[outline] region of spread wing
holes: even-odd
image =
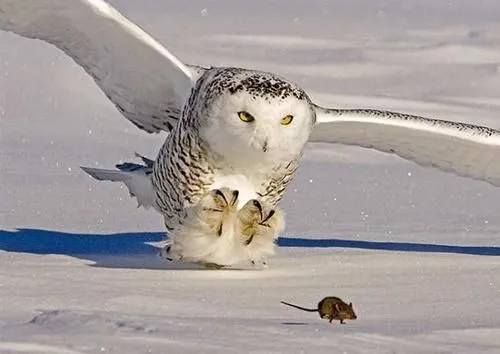
[[[425,118],[416,116],[385,111],[353,109],[326,109],[315,105],[317,116],[317,121],[309,141],[314,142],[337,143],[364,147],[395,154],[424,166],[430,166],[465,177],[486,181],[496,186],[500,186],[500,131],[485,127],[462,123]]]
[[[176,123],[191,87],[204,68],[185,65],[154,39],[102,0],[0,0],[0,29],[13,32],[25,37],[42,40],[56,46],[68,55],[87,72],[123,115],[138,127],[151,133],[163,130],[169,131]]]

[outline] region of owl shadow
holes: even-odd
[[[165,234],[160,232],[150,232],[144,233],[140,232],[103,234],[95,234],[73,233],[40,229],[20,228],[15,230],[0,230],[0,250],[11,252],[44,255],[50,254],[70,256],[92,262],[90,266],[97,267],[116,268],[153,269],[191,269],[197,265],[181,264],[176,264],[159,258],[159,247],[153,244],[163,240]]]
[[[151,269],[190,270],[211,271],[204,267],[193,263],[171,262],[159,256],[165,236],[165,232],[137,232],[104,234],[86,233],[76,233],[39,229],[20,228],[13,230],[0,230],[0,251],[16,253],[24,253],[42,255],[62,255],[69,256],[90,262],[89,267],[140,269]],[[224,270],[231,271],[236,271],[249,268],[241,268],[233,267]]]
[[[110,268],[150,269],[194,270],[207,270],[195,264],[169,262],[159,257],[160,242],[164,240],[164,232],[142,232],[103,234],[94,234],[74,233],[39,229],[22,228],[14,230],[0,230],[0,251],[35,254],[41,255],[50,254],[71,256],[91,262],[90,266]],[[465,254],[485,256],[500,256],[500,247],[465,246],[394,242],[382,242],[336,239],[323,239],[288,237],[281,237],[278,241],[279,247],[304,248],[347,248],[392,251]]]

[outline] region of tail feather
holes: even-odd
[[[103,169],[87,167],[81,167],[82,170],[97,180],[102,181],[122,182],[127,186],[130,196],[136,198],[138,202],[138,207],[142,206],[147,209],[153,206],[156,210],[155,195],[151,178],[154,161],[136,154],[136,156],[140,157],[145,164],[143,165],[128,162],[126,163],[116,165],[118,170]]]
[[[146,167],[151,168],[152,171],[152,169],[154,164],[154,160],[152,160],[146,157],[141,155],[136,152],[135,155],[135,156],[139,158],[145,163]]]
[[[135,152],[135,156],[141,159],[145,165],[136,164],[136,163],[127,162],[120,164],[115,165],[115,167],[119,169],[121,171],[131,172],[139,170],[144,170],[145,175],[149,175],[151,174],[153,169],[154,161]]]

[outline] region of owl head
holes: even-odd
[[[257,164],[261,162],[267,164],[290,160],[300,155],[307,141],[315,120],[315,113],[309,98],[302,89],[276,75],[264,72],[234,68],[211,68],[200,78],[190,97],[191,104],[197,107],[197,121],[200,137],[209,147],[215,153],[223,156],[225,160],[234,164],[247,163]]]

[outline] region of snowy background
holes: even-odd
[[[0,352],[5,353],[276,353],[395,353],[500,353],[500,190],[485,183],[425,169],[392,156],[351,147],[320,145],[309,146],[298,175],[282,204],[287,214],[287,229],[269,269],[210,271],[168,264],[157,259],[154,244],[162,238],[162,216],[139,208],[119,184],[97,182],[80,171],[79,165],[105,167],[132,158],[135,151],[154,158],[165,136],[144,134],[123,118],[80,68],[52,46],[0,32]],[[389,109],[439,118],[472,122],[500,129],[500,3],[496,0],[398,0],[152,1],[115,0],[111,3],[154,36],[182,60],[191,64],[244,66],[277,72],[305,87],[316,102],[327,106]],[[280,299],[310,307],[329,294],[353,302],[359,318],[342,326],[319,319],[318,315],[281,306]]]

